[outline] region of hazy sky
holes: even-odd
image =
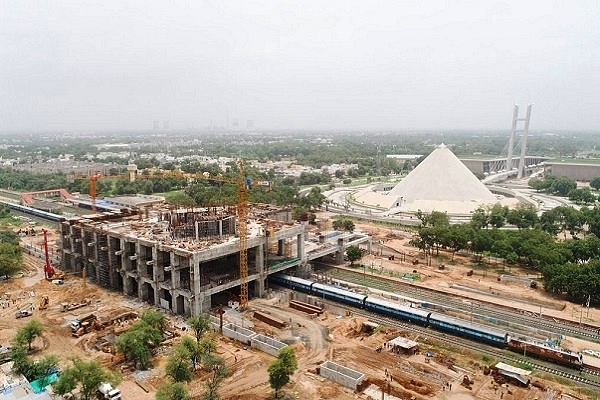
[[[389,129],[510,129],[513,104],[534,103],[530,129],[600,129],[600,1],[375,1],[371,0],[219,1],[86,1],[0,0],[0,131],[152,129],[154,120],[169,121],[172,129],[226,124],[226,119],[253,120],[256,128]]]

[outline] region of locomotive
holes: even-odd
[[[530,355],[581,370],[583,363],[583,359],[581,354],[524,338],[507,331],[493,327],[468,321],[441,313],[399,304],[340,288],[284,274],[279,273],[269,276],[269,281],[275,284],[327,299],[347,304],[356,307],[419,325],[432,328],[440,331],[503,348],[507,348],[520,353],[525,353]]]

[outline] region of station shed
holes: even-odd
[[[511,380],[524,387],[528,386],[531,380],[527,377],[531,374],[531,371],[526,370],[506,364],[502,362],[498,362],[495,366],[497,373]]]
[[[408,354],[416,354],[418,347],[419,343],[415,341],[402,337],[396,337],[387,343],[386,348],[390,350],[391,352],[399,354],[401,353]]]

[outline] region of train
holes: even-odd
[[[26,214],[54,222],[59,222],[65,218],[60,215],[48,212],[30,207],[10,202],[0,201],[0,203],[5,205],[9,207],[10,209]]]
[[[407,305],[403,305],[336,287],[289,275],[278,273],[269,276],[269,281],[277,285],[306,293],[326,299],[332,300],[411,323],[435,329],[448,334],[455,335],[502,348],[507,348],[514,351],[543,359],[580,370],[583,366],[583,358],[582,354],[530,340],[501,329],[472,322],[438,312],[428,310]]]

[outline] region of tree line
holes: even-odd
[[[494,207],[476,209],[468,223],[450,225],[448,214],[434,211],[430,213],[417,213],[421,223],[417,230],[417,235],[409,242],[430,257],[439,254],[440,249],[450,251],[453,259],[455,253],[462,250],[473,252],[480,261],[484,255],[502,258],[509,264],[517,264],[541,274],[545,290],[556,295],[563,295],[569,300],[580,303],[589,299],[592,304],[600,304],[600,208],[597,204],[594,208],[583,207],[579,210],[569,206],[561,206],[545,212],[539,218],[533,208],[524,206],[511,210],[496,204]],[[515,229],[504,229],[509,225]]]
[[[528,180],[528,185],[538,191],[560,196],[567,197],[574,202],[578,204],[594,204],[597,200],[597,195],[590,189],[599,190],[600,188],[600,177],[597,177],[591,180],[589,187],[578,188],[575,180],[565,176],[555,177],[557,176],[548,175],[543,178],[534,177]]]

